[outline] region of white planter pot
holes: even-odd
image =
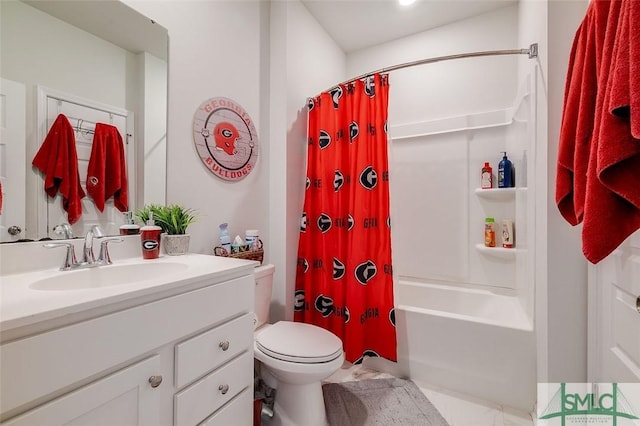
[[[190,234],[171,235],[167,234],[162,234],[162,245],[166,254],[169,255],[182,255],[188,252],[189,246]]]

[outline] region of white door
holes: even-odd
[[[618,249],[598,264],[590,267],[589,276],[589,381],[607,383],[640,383],[640,230],[624,242]]]
[[[129,205],[132,206],[135,199],[135,175],[131,173],[135,163],[134,146],[128,144],[129,139],[128,134],[133,134],[133,115],[124,109],[100,103],[48,88],[38,87],[39,102],[38,121],[40,130],[39,139],[41,143],[59,114],[65,114],[74,130],[78,160],[78,171],[82,187],[86,190],[86,176],[90,157],[95,126],[99,122],[114,125],[119,131],[125,144],[125,154],[128,172]],[[114,207],[113,197],[106,201],[104,211],[100,212],[89,195],[82,199],[82,215],[79,221],[71,226],[75,236],[82,236],[94,225],[99,225],[107,235],[119,234],[119,226],[125,223],[123,214]],[[68,223],[67,215],[62,206],[62,197],[59,193],[54,197],[49,197],[42,191],[40,200],[40,210],[45,214],[39,217],[39,235],[47,235],[56,239],[55,228],[62,223]]]
[[[26,168],[25,151],[26,140],[25,139],[26,93],[24,84],[2,78],[0,85],[0,181],[2,189],[2,211],[0,215],[0,242],[14,241],[24,237],[25,225],[25,173]]]

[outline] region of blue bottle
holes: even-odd
[[[503,156],[502,160],[499,162],[498,173],[498,188],[508,188],[514,186],[514,181],[513,166],[511,161],[507,157],[506,152],[502,152]]]

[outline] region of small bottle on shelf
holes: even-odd
[[[485,220],[485,226],[484,235],[485,239],[484,244],[487,247],[496,247],[495,224],[495,219],[492,217],[487,217]]]
[[[490,166],[489,162],[485,162],[483,168],[482,167],[481,182],[481,188],[484,189],[489,189],[493,187],[492,170],[491,166]]]
[[[513,221],[505,219],[502,223],[502,248],[514,248],[514,240]]]

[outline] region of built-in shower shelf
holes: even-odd
[[[483,198],[490,200],[497,201],[506,201],[514,199],[517,188],[513,187],[511,188],[491,188],[487,189],[477,188],[475,189],[475,193],[478,197]]]
[[[491,247],[487,247],[482,244],[476,244],[475,247],[477,251],[483,254],[500,258],[505,259],[515,259],[516,254],[522,250],[514,248]]]

